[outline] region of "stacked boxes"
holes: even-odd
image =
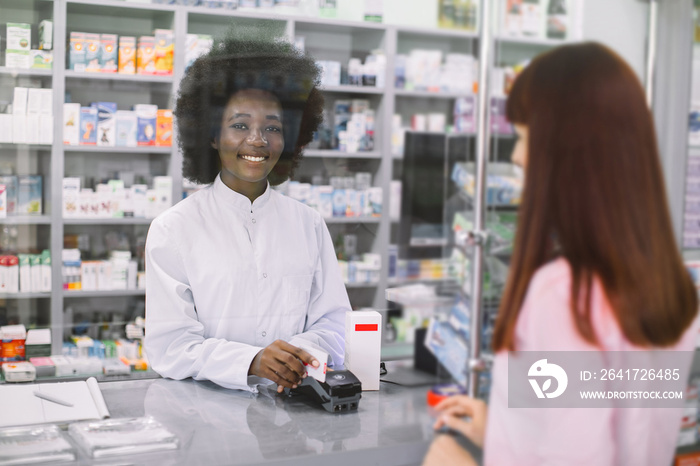
[[[118,110],[115,102],[93,102],[90,106],[84,107],[77,103],[64,103],[64,145],[92,145],[113,147],[160,146],[172,146],[173,116],[171,109],[158,109],[156,105],[139,104],[135,105],[133,110]]]
[[[63,203],[62,210],[64,218],[119,218],[123,217],[154,218],[172,205],[172,178],[167,176],[155,176],[153,180],[153,189],[148,189],[147,185],[135,184],[127,188],[122,180],[111,180],[106,184],[98,184],[94,191],[90,188],[81,188],[81,178],[68,177],[63,179]]]
[[[382,215],[382,187],[371,187],[371,173],[359,172],[353,177],[330,177],[330,185],[314,185],[291,181],[274,188],[282,193],[317,210],[324,218],[339,217],[377,217]]]
[[[185,62],[185,69],[189,68],[197,58],[209,52],[213,44],[213,40],[212,36],[208,35],[187,34],[186,39]]]
[[[375,112],[369,108],[369,101],[362,99],[354,99],[350,101],[342,100],[335,101],[334,110],[333,147],[344,152],[355,153],[361,151],[370,151],[374,149]]]
[[[156,29],[153,36],[141,36],[137,38],[133,36],[119,36],[115,34],[94,34],[74,31],[70,34],[69,69],[80,72],[94,72],[107,73],[172,75],[174,51],[174,40],[172,30],[162,29]]]
[[[478,73],[476,60],[472,55],[452,53],[447,55],[443,64],[443,53],[438,50],[430,50],[414,49],[407,55],[396,55],[395,81],[394,86],[399,89],[434,92],[451,92],[469,94],[475,92]]]
[[[52,102],[53,94],[52,89],[15,87],[13,93],[12,114],[0,114],[0,143],[31,144],[52,144],[54,131],[53,126]]]
[[[136,289],[139,284],[137,280],[137,262],[131,258],[131,251],[111,251],[109,260],[81,260],[81,252],[77,249],[63,249],[63,288],[69,290],[98,291]],[[139,285],[144,286],[143,279]]]
[[[30,53],[31,47],[31,25],[26,23],[7,23],[6,30],[7,46],[5,58],[5,66],[12,68],[31,68],[31,57]]]

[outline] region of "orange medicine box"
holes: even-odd
[[[86,67],[85,71],[90,72],[101,72],[100,56],[101,40],[100,34],[85,33],[85,57]]]
[[[136,70],[136,41],[135,37],[127,36],[121,36],[119,39],[118,72],[124,74],[135,74]]]
[[[10,325],[6,326],[0,327],[0,338],[1,342],[0,353],[0,361],[22,361],[25,357],[25,351],[26,329],[23,325]]]
[[[148,74],[150,75],[155,74],[156,70],[155,63],[155,38],[152,36],[141,36],[138,41],[137,56],[137,74]]]
[[[155,41],[155,73],[159,75],[172,75],[173,68],[174,46],[173,30],[161,29],[157,29],[154,31]]]
[[[172,111],[168,109],[160,109],[157,111],[156,126],[156,140],[155,142],[156,146],[172,146],[172,136],[173,122]]]
[[[677,455],[675,458],[674,466],[700,466],[700,452],[694,452],[689,454]]]

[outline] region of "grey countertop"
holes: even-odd
[[[380,391],[363,393],[357,413],[331,414],[299,397],[289,398],[264,387],[258,395],[222,388],[212,383],[184,380],[157,379],[100,383],[101,388],[112,418],[151,415],[180,438],[180,450],[169,452],[117,457],[94,464],[207,465],[269,464],[312,465],[420,465],[434,434],[432,429],[433,419],[426,404],[426,387],[411,388],[382,382]],[[91,464],[81,450],[79,464]]]

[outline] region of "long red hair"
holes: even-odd
[[[652,116],[647,106],[643,89],[633,70],[613,51],[596,42],[559,47],[535,58],[517,79],[508,100],[507,115],[511,122],[526,125],[529,130],[528,161],[510,272],[496,322],[493,343],[494,350],[515,350],[515,327],[529,284],[536,270],[552,259],[556,245],[557,255],[568,260],[572,275],[570,308],[578,331],[584,339],[594,344],[597,340],[591,321],[590,296],[594,277],[599,280],[623,333],[631,343],[641,346],[668,346],[676,343],[698,313],[698,298],[690,277],[684,266],[673,234]]]

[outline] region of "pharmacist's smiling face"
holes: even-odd
[[[212,143],[213,147],[218,150],[221,162],[221,179],[230,188],[249,197],[261,195],[267,185],[267,177],[279,159],[284,147],[282,119],[282,108],[278,99],[271,93],[255,89],[247,89],[236,93],[229,100],[222,116],[220,138]]]

